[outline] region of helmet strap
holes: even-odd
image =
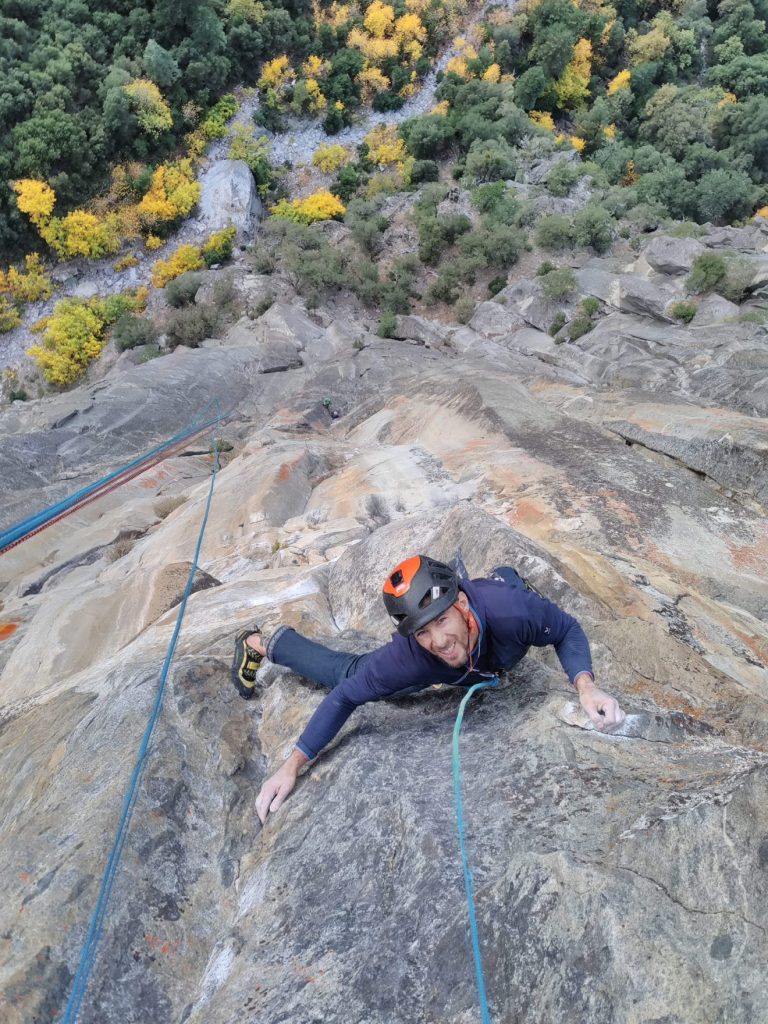
[[[472,651],[473,647],[472,640],[472,626],[473,622],[480,634],[480,624],[474,612],[471,607],[464,609],[457,601],[455,605],[459,610],[463,617],[468,630],[468,640],[467,655],[469,670],[473,671],[473,664]]]

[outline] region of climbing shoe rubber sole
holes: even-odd
[[[246,644],[246,638],[254,633],[259,633],[258,626],[241,631],[235,638],[235,649],[231,671],[231,677],[233,684],[241,697],[245,699],[251,699],[255,692],[256,674],[264,658]]]

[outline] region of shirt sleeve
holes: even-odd
[[[527,645],[542,647],[553,645],[558,659],[572,684],[580,672],[592,672],[592,659],[588,640],[579,622],[552,602],[531,591],[511,591],[522,604],[522,615],[515,615],[512,621],[517,632],[519,641]]]
[[[317,757],[321,751],[334,737],[357,707],[365,703],[382,699],[410,687],[429,684],[430,680],[424,678],[423,668],[417,663],[409,663],[395,647],[395,643],[391,643],[376,651],[362,666],[358,672],[337,684],[327,695],[315,711],[295,746],[311,760]]]

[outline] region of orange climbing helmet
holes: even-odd
[[[398,564],[385,580],[383,591],[383,598],[387,611],[400,634],[407,637],[411,635],[452,606],[458,597],[459,589],[458,576],[450,566],[424,555],[415,555]]]

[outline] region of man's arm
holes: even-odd
[[[298,774],[302,766],[310,760],[298,749],[294,749],[279,770],[275,773],[263,784],[256,801],[256,810],[261,823],[264,824],[268,814],[276,811],[282,804],[294,788]]]

